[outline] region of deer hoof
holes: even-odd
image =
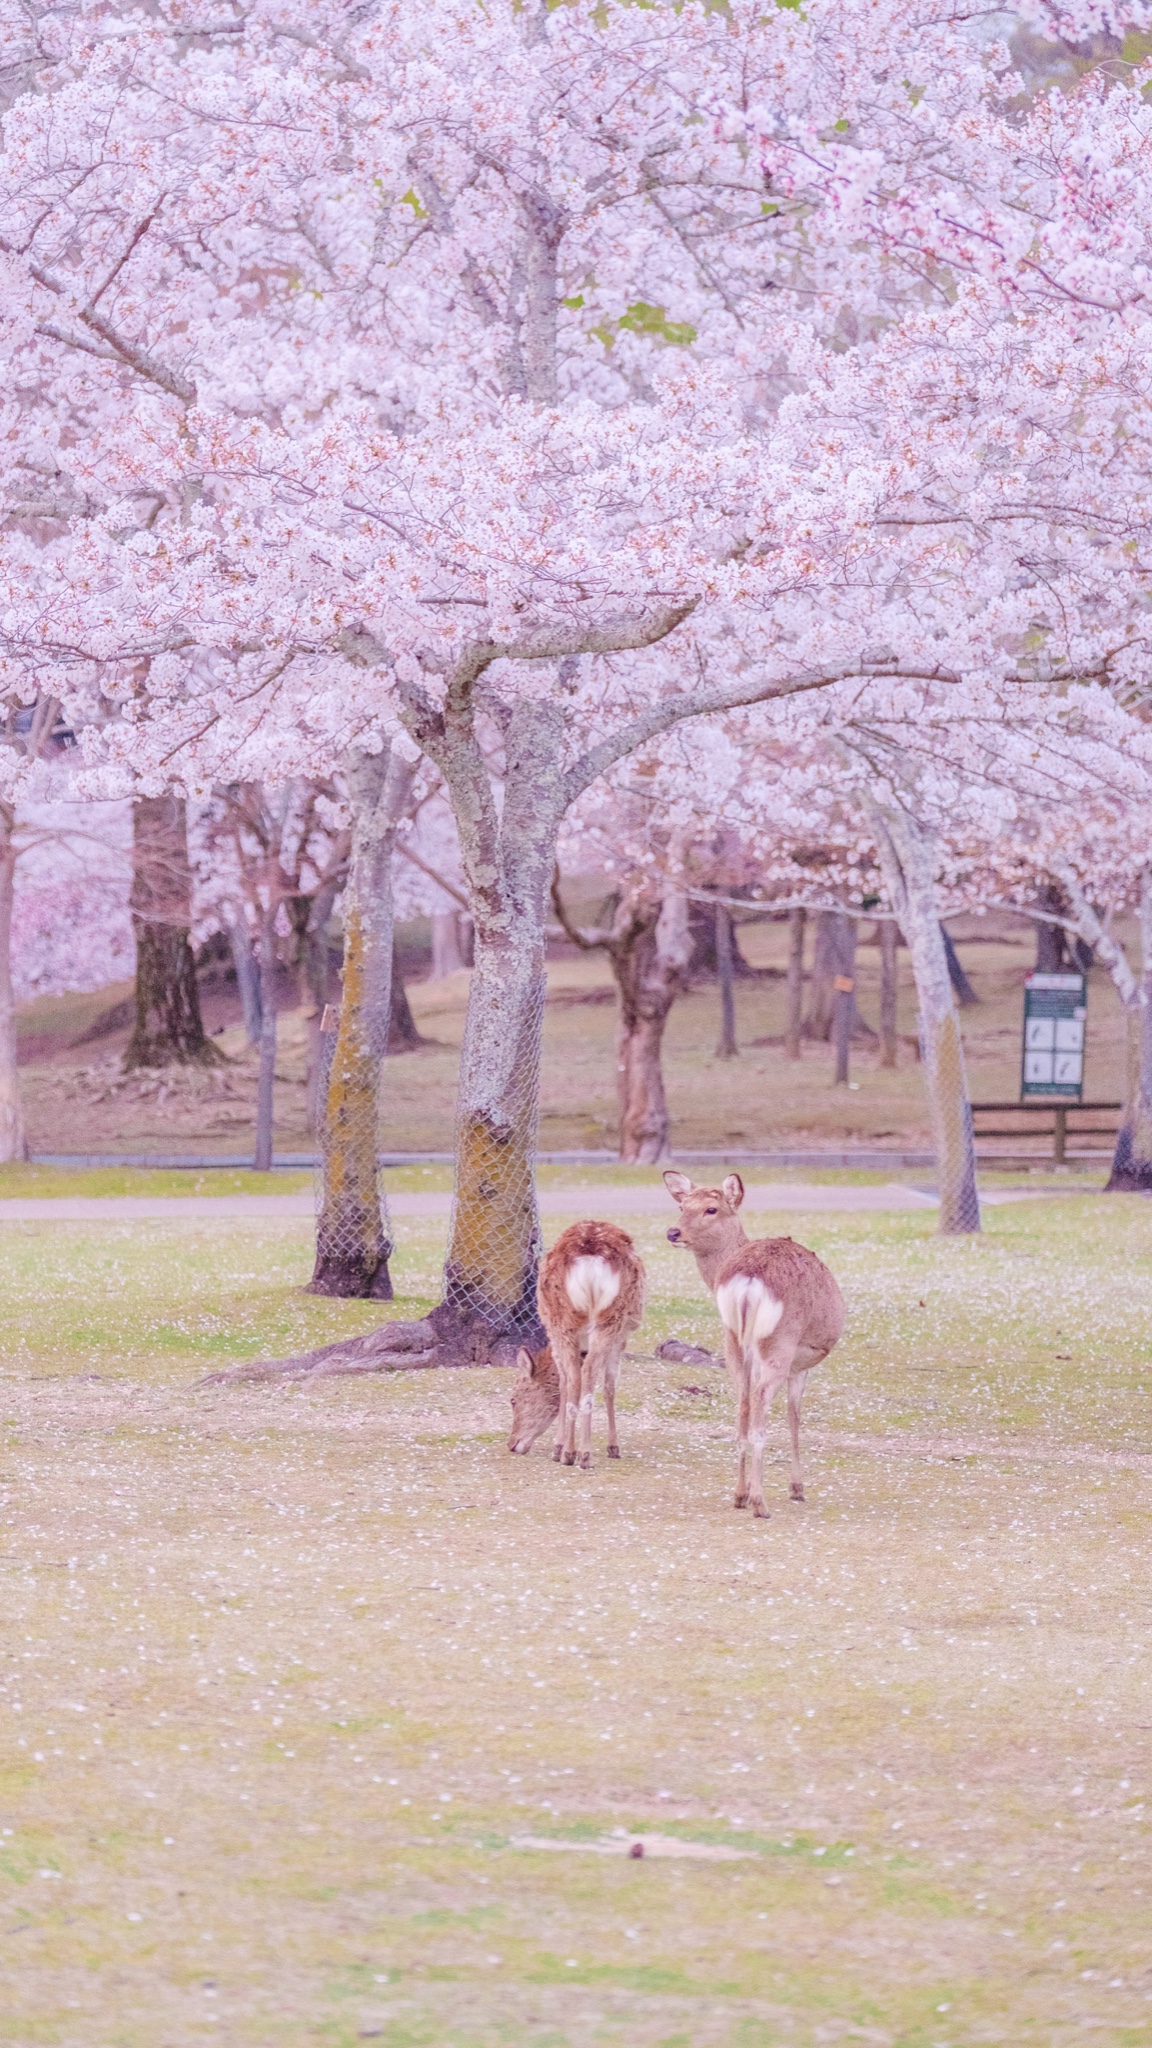
[[[619,1460],[621,1455],[618,1445],[609,1445],[607,1449],[607,1455],[610,1460]]]
[[[803,1483],[795,1480],[791,1485],[790,1490],[790,1497],[792,1501],[801,1502],[805,1501],[805,1493]]]
[[[592,1461],[590,1453],[586,1452],[580,1455],[578,1463],[581,1470],[587,1470],[591,1468]]]
[[[733,1504],[736,1509],[744,1509],[748,1504],[749,1496],[747,1492],[738,1492],[734,1495]]]
[[[760,1519],[765,1519],[769,1518],[769,1512],[763,1500],[761,1499],[752,1501],[752,1512],[754,1517]]]
[[[564,1451],[562,1461],[565,1466],[571,1466],[575,1464],[575,1452]]]
[[[563,1446],[557,1443],[553,1448],[551,1456],[554,1462],[561,1462],[563,1454]]]

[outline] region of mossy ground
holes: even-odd
[[[622,1378],[622,1462],[584,1475],[506,1453],[508,1374],[463,1371],[286,1387],[196,1388],[203,1370],[370,1326],[380,1309],[302,1296],[311,1250],[305,1223],[6,1225],[0,1238],[3,1691],[0,1695],[0,2041],[22,2048],[306,2048],[378,2040],[386,2048],[755,2048],[858,2041],[907,2047],[1146,2042],[1152,2023],[1152,1896],[1147,1827],[1152,1710],[1148,1681],[1152,1214],[1138,1199],[1085,1196],[992,1211],[982,1241],[938,1241],[925,1214],[811,1215],[795,1228],[841,1275],[851,1310],[846,1339],[808,1386],[807,1506],[788,1505],[784,1463],[773,1464],[767,1524],[731,1511],[730,1404],[719,1374],[634,1359]],[[712,1343],[714,1316],[692,1267],[665,1245],[659,1220],[630,1218],[650,1268],[652,1305],[636,1351],[669,1332]],[[404,1224],[395,1270],[410,1314],[433,1295],[443,1226]],[[753,1852],[744,1860],[630,1859],[591,1851],[640,1831]]]

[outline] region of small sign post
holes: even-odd
[[[1021,1099],[1056,1098],[1079,1103],[1083,1094],[1086,1012],[1086,978],[1083,974],[1034,972],[1025,978],[1024,1030],[1022,1056]]]

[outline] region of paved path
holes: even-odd
[[[300,1218],[314,1214],[314,1197],[309,1190],[284,1195],[160,1196],[13,1198],[0,1200],[0,1222],[156,1220],[174,1221],[237,1218]],[[935,1195],[893,1182],[882,1186],[752,1183],[747,1186],[747,1207],[750,1212],[880,1211],[933,1209],[937,1204]],[[540,1193],[540,1211],[547,1216],[605,1213],[610,1216],[661,1214],[674,1217],[674,1206],[661,1184],[647,1185],[590,1184],[570,1189],[543,1189]],[[452,1198],[448,1192],[395,1191],[388,1192],[389,1209],[395,1217],[431,1218],[447,1216]],[[1079,1190],[1021,1188],[984,1193],[981,1198],[989,1207]]]

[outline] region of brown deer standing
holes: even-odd
[[[791,1499],[804,1500],[799,1444],[801,1403],[808,1372],[828,1355],[842,1333],[845,1316],[843,1298],[833,1274],[813,1252],[785,1237],[748,1241],[737,1215],[746,1191],[738,1174],[729,1174],[719,1188],[696,1187],[685,1174],[667,1170],[662,1178],[680,1209],[680,1224],[667,1231],[668,1240],[694,1252],[702,1278],[714,1295],[725,1333],[726,1362],[738,1404],[738,1471],[735,1505],[740,1509],[750,1502],[755,1516],[767,1516],[763,1495],[763,1463],[769,1411],[775,1394],[787,1384],[791,1451]],[[751,1485],[748,1479],[748,1449],[751,1453]]]
[[[512,1394],[513,1422],[508,1449],[525,1454],[554,1417],[558,1423],[553,1458],[588,1469],[591,1463],[591,1420],[596,1384],[602,1374],[608,1425],[608,1458],[620,1458],[615,1413],[615,1390],[625,1343],[642,1318],[644,1306],[644,1270],[628,1234],[610,1223],[591,1220],[577,1223],[565,1230],[541,1263],[537,1292],[539,1312],[550,1342],[535,1358],[522,1348],[517,1362],[525,1369]]]

